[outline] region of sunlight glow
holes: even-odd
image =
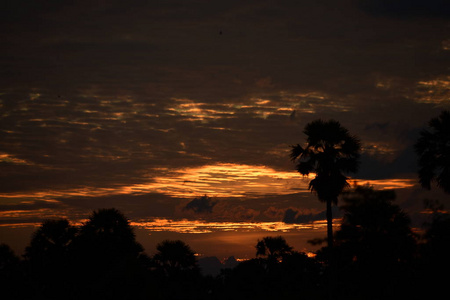
[[[0,163],[7,163],[16,164],[29,165],[33,165],[33,163],[31,163],[25,160],[21,159],[20,159],[9,154],[3,153],[1,154],[0,155]]]
[[[174,98],[175,104],[174,106],[167,109],[175,115],[179,115],[187,118],[187,120],[194,121],[204,121],[212,119],[228,118],[233,117],[234,111],[230,109],[230,105],[225,104],[221,105],[222,109],[217,109],[217,104],[214,105],[214,108],[208,106],[208,104],[194,101],[189,99],[182,99]]]
[[[293,189],[307,191],[307,178],[303,178],[295,172],[289,172],[277,171],[269,167],[233,164],[216,164],[184,169],[168,176],[160,177],[155,178],[155,182],[148,185],[134,186],[134,190],[138,190],[141,188],[150,188],[154,189],[158,192],[168,194],[174,197],[189,197],[193,195],[206,194],[211,194],[216,197],[236,197],[266,195],[287,194],[294,193]]]

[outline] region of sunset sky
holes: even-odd
[[[396,188],[398,203],[419,221],[425,198],[444,198],[435,188],[430,193],[418,187],[416,157],[412,146],[429,120],[450,107],[450,4],[440,0],[408,0],[227,1],[140,1],[37,1],[19,0],[2,3],[0,24],[0,242],[7,243],[20,254],[34,229],[43,219],[65,217],[76,223],[82,222],[94,209],[114,207],[122,211],[135,226],[138,239],[151,254],[156,244],[166,238],[184,240],[198,253],[206,255],[253,257],[257,239],[269,235],[282,235],[298,250],[310,249],[306,240],[324,236],[324,206],[307,189],[309,179],[299,176],[289,158],[290,146],[306,141],[302,130],[307,123],[318,118],[337,120],[363,142],[360,171],[352,175],[352,181],[371,184],[380,189]],[[188,203],[204,194],[212,198],[208,208],[186,209]]]

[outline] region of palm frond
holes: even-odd
[[[303,147],[298,144],[294,146],[291,146],[291,150],[290,157],[292,161],[294,161],[302,155],[304,151]]]
[[[296,168],[299,173],[303,175],[307,175],[315,170],[315,163],[313,159],[308,159],[310,160],[299,162],[296,167]]]

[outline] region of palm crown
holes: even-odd
[[[341,126],[339,122],[332,120],[325,122],[321,120],[316,120],[306,125],[304,132],[307,136],[307,144],[304,148],[300,145],[292,146],[291,159],[298,162],[296,167],[299,173],[303,175],[307,175],[311,173],[315,173],[315,177],[310,183],[308,188],[317,193],[319,200],[337,202],[337,197],[348,184],[347,178],[343,173],[357,172],[358,167],[359,151],[361,147],[360,140],[349,134],[348,130]]]

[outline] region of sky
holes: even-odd
[[[135,227],[137,237],[149,254],[162,239],[182,239],[201,255],[253,257],[258,239],[268,235],[282,235],[298,250],[312,249],[306,240],[324,236],[324,207],[308,189],[309,179],[298,175],[289,156],[290,146],[305,143],[304,126],[315,119],[338,121],[362,142],[360,171],[351,175],[351,181],[361,184],[369,183],[378,189],[396,189],[398,202],[412,216],[420,219],[424,198],[447,199],[439,190],[424,191],[417,183],[417,159],[413,146],[428,121],[450,106],[450,4],[444,0],[241,1],[155,1],[53,1],[2,1],[0,19],[0,241],[10,244],[17,253],[23,251],[33,231],[43,219],[64,217],[80,225],[94,209],[114,207],[122,211]]]

